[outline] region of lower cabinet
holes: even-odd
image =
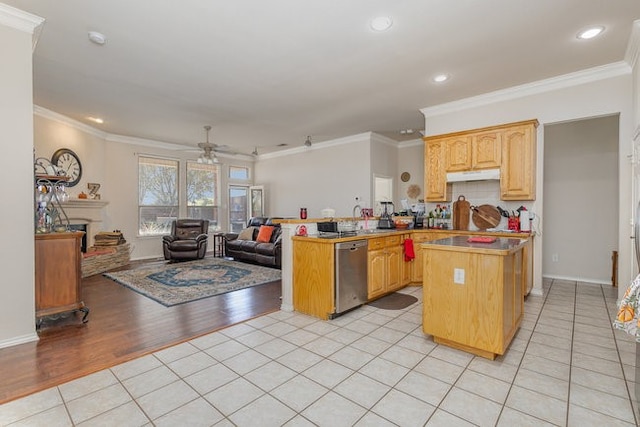
[[[413,237],[414,249],[415,257],[413,261],[411,261],[411,282],[422,285],[423,279],[423,251],[421,245],[424,242],[436,240],[447,237],[450,237],[450,233],[437,232],[430,230],[427,232],[414,232]]]
[[[405,286],[411,283],[411,279],[413,263],[413,260],[407,261],[405,259],[405,253],[404,242],[408,239],[412,239],[411,234],[404,234],[401,239],[401,285]],[[414,255],[415,253],[415,245],[414,247]]]
[[[69,311],[80,311],[84,313],[83,321],[85,322],[89,311],[82,300],[81,287],[81,239],[85,232],[68,232],[64,233],[35,234],[35,302],[36,316],[39,321],[43,317]]]
[[[371,299],[399,289],[404,286],[402,279],[402,262],[403,258],[402,241],[402,235],[396,235],[394,236],[382,237],[369,239],[368,246],[368,298]]]

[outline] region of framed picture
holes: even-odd
[[[250,186],[250,217],[260,217],[265,216],[264,205],[264,186]]]

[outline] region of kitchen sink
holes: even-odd
[[[394,229],[362,229],[356,231],[357,235],[377,234],[391,232],[389,231],[394,231]]]

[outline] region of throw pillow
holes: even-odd
[[[273,233],[274,226],[270,226],[262,225],[260,227],[258,235],[256,241],[262,243],[267,243],[270,241],[272,233]]]
[[[236,240],[253,240],[253,236],[255,228],[256,227],[250,227],[243,229],[239,234]]]

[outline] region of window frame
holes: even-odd
[[[186,218],[192,218],[190,209],[200,207],[213,208],[212,218],[204,218],[209,220],[209,232],[214,231],[221,231],[222,229],[221,219],[222,197],[220,190],[221,184],[222,169],[220,164],[204,164],[197,161],[187,159],[185,162],[185,184],[184,188],[185,194],[185,202]],[[213,198],[213,204],[197,205],[190,204],[189,195],[189,188],[190,184],[189,173],[193,169],[212,169],[212,173],[215,175],[212,186]],[[200,219],[201,217],[196,218]]]
[[[171,220],[179,218],[180,212],[180,159],[144,154],[138,155],[138,206],[137,211],[138,215],[137,222],[138,224],[137,237],[156,237],[161,236],[170,232],[170,228]],[[175,168],[175,181],[174,185],[175,195],[174,194],[176,205],[146,204],[142,203],[142,197],[141,190],[142,186],[141,179],[141,168],[147,159],[146,163],[159,165],[164,162],[169,166]],[[143,210],[146,208],[165,208],[169,214],[166,217],[165,225],[154,232],[143,232]],[[157,214],[155,224],[158,224]],[[175,215],[170,214],[175,212]]]

